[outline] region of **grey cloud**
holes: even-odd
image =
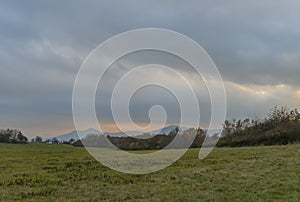
[[[300,2],[291,0],[281,2],[268,0],[262,1],[195,1],[186,2],[160,1],[69,1],[2,1],[0,7],[0,88],[1,96],[0,109],[1,113],[0,118],[1,127],[22,125],[28,131],[32,131],[29,120],[25,123],[24,118],[20,114],[32,117],[31,122],[42,119],[40,127],[36,125],[36,131],[40,131],[55,117],[59,116],[68,127],[72,126],[71,103],[71,97],[74,79],[83,60],[91,50],[106,39],[121,32],[144,27],[157,27],[171,29],[187,35],[204,47],[212,57],[217,65],[225,81],[246,85],[268,85],[285,84],[293,87],[286,96],[291,96],[292,92],[297,90],[300,85],[298,77],[300,73],[299,63],[300,53],[300,29],[298,25],[300,18],[299,12]],[[238,114],[247,106],[254,111],[262,111],[244,104],[248,95],[234,93],[232,89],[228,86],[230,117]],[[108,72],[105,88],[104,97],[109,101],[109,92],[115,80],[127,70],[126,61],[117,65],[120,70]],[[155,60],[175,66],[178,61],[173,63],[158,57],[145,56],[138,58],[127,59],[129,65]],[[150,104],[144,101],[136,104],[138,109],[133,114],[140,118],[145,113],[137,114]],[[291,104],[286,97],[276,102]],[[56,122],[53,127],[63,130],[64,126]],[[104,100],[99,107],[108,111]],[[202,104],[206,107],[209,102],[206,97]],[[267,106],[265,102],[259,100],[256,104],[265,103],[261,106]],[[205,93],[201,92],[198,97],[205,97]],[[177,69],[184,71],[185,67]],[[192,70],[185,73],[192,74]],[[210,114],[208,109],[205,115]],[[16,118],[7,119],[8,116]]]

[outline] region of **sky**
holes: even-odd
[[[142,28],[162,28],[176,31],[189,37],[201,45],[213,59],[223,78],[227,97],[227,119],[238,118],[261,118],[267,115],[269,109],[275,105],[300,108],[300,25],[300,2],[296,0],[279,1],[273,0],[234,1],[230,0],[220,1],[209,0],[203,1],[142,1],[75,1],[20,1],[6,0],[0,2],[0,128],[17,128],[22,130],[24,134],[32,137],[39,135],[46,137],[54,136],[74,130],[72,111],[72,92],[76,75],[83,61],[92,50],[107,39],[122,32]],[[99,120],[103,122],[105,131],[116,131],[108,105],[111,97],[106,93],[112,89],[117,78],[133,66],[155,60],[165,64],[173,65],[175,69],[185,69],[188,65],[170,55],[144,51],[128,56],[113,64],[96,96],[96,107]],[[134,95],[130,104],[130,114],[135,122],[141,125],[149,123],[148,111],[151,106],[158,104],[164,107],[168,117],[167,124],[174,124],[178,122],[178,103],[172,94],[160,88],[152,86],[140,90]],[[193,71],[185,72],[194,82],[202,111],[203,128],[207,126],[210,115],[208,94],[204,84],[199,78],[193,78]],[[158,75],[150,70],[146,75],[141,73],[140,78],[150,76],[176,83],[165,71]],[[85,128],[96,127],[87,123]]]

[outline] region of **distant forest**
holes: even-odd
[[[235,147],[248,146],[271,145],[280,145],[298,143],[300,142],[300,112],[296,109],[291,110],[286,107],[280,107],[276,106],[271,109],[267,117],[262,120],[252,120],[248,119],[234,120],[230,121],[226,120],[223,126],[223,131],[217,143],[217,147]],[[59,142],[55,137],[51,140],[42,141],[42,138],[38,136],[30,141],[33,142],[59,144],[70,144],[74,146],[107,147],[107,145],[112,144],[122,150],[145,150],[160,149],[164,148],[173,141],[176,144],[171,148],[185,148],[191,142],[190,148],[197,148],[201,147],[206,137],[206,133],[201,128],[191,128],[182,132],[181,133],[177,127],[176,129],[167,134],[160,134],[156,135],[144,134],[138,138],[130,137],[117,137],[107,136],[107,138],[110,142],[108,143],[103,135],[94,135],[92,134],[81,140],[75,141],[74,139],[64,142]],[[0,142],[9,143],[27,143],[28,139],[18,129],[0,129]],[[215,135],[209,138],[209,141],[214,141],[219,137]]]
[[[180,133],[178,128],[176,128],[168,134],[161,134],[155,135],[145,134],[137,138],[133,137],[117,137],[107,136],[108,142],[104,136],[100,135],[89,135],[85,138],[77,141],[72,145],[77,146],[100,147],[112,147],[108,145],[112,144],[120,149],[125,150],[152,150],[165,148],[167,146],[173,141],[173,144],[168,147],[173,148],[184,148],[188,147],[190,142],[193,143],[189,146],[192,148],[196,148],[201,147],[205,138],[205,132],[201,129],[195,129],[191,128]]]

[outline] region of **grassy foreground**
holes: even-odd
[[[0,144],[0,201],[300,201],[300,145],[260,147],[226,148],[217,148],[203,161],[198,160],[199,149],[190,149],[181,159],[171,166],[158,172],[145,175],[131,175],[116,172],[105,167],[96,161],[82,148],[73,147],[68,145],[54,145],[38,144],[22,145]]]

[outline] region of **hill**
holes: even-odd
[[[60,135],[55,138],[59,139],[57,140],[61,142],[65,141],[69,141],[71,139],[77,140],[81,138],[83,138],[90,134],[102,134],[101,132],[93,128],[90,128],[85,130],[79,131],[73,131],[66,134]]]

